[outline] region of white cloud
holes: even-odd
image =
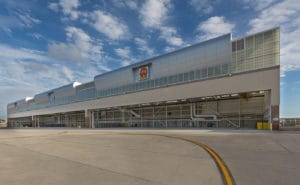
[[[213,16],[215,17],[211,17],[205,21],[199,24],[197,28],[197,31],[200,32],[199,37],[200,40],[205,40],[213,38],[224,34],[229,33],[234,29],[235,25],[232,23],[226,20],[225,17],[221,16]]]
[[[83,58],[83,57],[80,53],[80,51],[76,46],[72,44],[58,43],[52,43],[48,45],[48,49],[49,55],[55,59],[64,61],[68,61],[83,62],[87,60],[87,58]]]
[[[82,30],[78,28],[74,27],[67,27],[66,30],[67,39],[68,43],[52,43],[48,45],[49,55],[54,58],[61,60],[73,61],[78,62],[84,62],[92,60],[99,61],[101,60],[101,49],[102,49],[101,45],[97,42],[97,43],[86,33]]]
[[[54,60],[48,56],[47,52],[36,50],[21,48],[16,48],[6,45],[0,44],[0,88],[1,86],[0,95],[0,117],[5,117],[6,113],[6,105],[11,102],[21,99],[27,96],[32,96],[37,93],[53,88],[56,88],[60,86],[65,85],[73,81],[77,81],[84,82],[92,80],[94,76],[104,71],[110,70],[102,62],[88,63],[72,63],[72,65],[60,61]],[[70,37],[73,37],[72,33]]]
[[[165,46],[165,50],[164,48],[165,52],[167,52],[168,53],[173,51],[177,49],[174,47],[167,46],[166,48]]]
[[[121,57],[124,58],[130,58],[131,52],[130,53],[130,48],[128,47],[124,47],[126,48],[119,48],[115,49],[116,54]]]
[[[121,65],[123,66],[127,66],[133,63],[132,61],[128,60],[122,60]]]
[[[23,25],[23,26],[27,27],[31,27],[36,24],[39,24],[41,21],[38,19],[33,17],[27,12],[20,12],[16,13],[16,14],[21,21]]]
[[[251,33],[264,30],[264,29],[269,28],[276,26],[280,26],[284,24],[289,24],[292,26],[294,22],[297,23],[297,20],[299,24],[299,19],[300,3],[298,3],[298,0],[288,0],[281,2],[274,5],[260,12],[257,17],[251,20],[250,20],[249,24],[251,28],[249,32],[250,33]]]
[[[160,28],[161,32],[161,33],[160,37],[164,39],[168,44],[175,46],[180,46],[184,43],[182,39],[178,36],[176,29],[174,27],[164,26]]]
[[[91,24],[96,30],[102,33],[108,37],[113,40],[122,39],[123,39],[127,38],[125,37],[130,35],[129,32],[128,27],[120,20],[116,17],[106,12],[99,10],[95,10],[91,15],[92,20],[93,20]]]
[[[5,9],[4,14],[0,15],[0,28],[7,33],[11,33],[13,28],[30,28],[37,24],[41,23],[41,20],[33,16],[32,15],[32,7],[33,9],[32,3],[25,1],[21,1],[11,0],[7,1],[3,0],[0,0],[0,4]]]
[[[145,53],[149,56],[153,56],[154,54],[154,50],[151,48],[149,46],[146,40],[142,39],[143,38],[136,37],[134,40],[136,44],[137,45],[139,50],[143,52],[147,52]]]
[[[63,72],[65,76],[68,81],[75,81],[72,79],[75,79],[73,71],[69,68],[65,66],[62,66],[62,72]]]
[[[78,18],[79,14],[77,10],[77,8],[78,8],[80,4],[79,0],[60,0],[60,2],[59,3],[62,8],[63,12],[65,15],[69,15],[72,20],[76,20]]]
[[[296,70],[300,70],[300,37],[299,38],[300,32],[300,4],[298,0],[288,0],[273,4],[267,8],[263,9],[258,15],[257,17],[249,21],[250,31],[247,33],[251,33],[266,30],[264,29],[269,29],[273,27],[280,26],[281,28],[281,72],[282,72],[281,76],[284,76],[286,71]]]
[[[300,43],[300,37],[299,39],[300,31],[300,23],[299,25],[295,30],[291,31],[287,31],[283,30],[281,35],[281,71],[283,76],[286,71],[299,70],[300,70],[300,47],[299,49]]]
[[[170,1],[168,0],[147,0],[143,5],[140,11],[140,15],[141,23],[142,23],[144,27],[157,28],[161,26],[167,18],[167,16],[170,6]]]
[[[45,77],[57,78],[57,75],[51,75],[54,73],[61,70],[58,69],[53,71],[49,70],[54,62],[48,57],[46,53],[41,51],[22,48],[15,48],[5,45],[0,44],[0,57],[1,67],[1,71],[0,75],[1,79],[5,78],[9,78],[13,77],[11,80],[20,81],[24,84],[31,85],[31,81],[39,81],[39,79],[34,76],[39,72]],[[61,80],[60,77],[56,79]],[[27,75],[27,77],[23,77]],[[63,81],[66,82],[68,81]]]
[[[30,50],[23,48],[19,49],[15,49],[11,47],[6,45],[0,44],[0,57],[3,61],[4,59],[11,60],[17,60],[21,59],[32,60],[47,60],[47,57],[44,56],[43,53],[40,52],[35,50]]]
[[[41,23],[42,22],[38,19],[31,16],[29,12],[25,11],[15,11],[17,12],[13,12],[12,15],[8,16],[0,15],[0,28],[8,33],[10,33],[12,28],[30,28],[37,24]]]
[[[61,64],[58,65],[48,57],[46,53],[41,51],[22,48],[14,48],[10,46],[6,45],[0,44],[0,84],[1,88],[0,95],[1,98],[0,103],[0,117],[5,117],[6,113],[5,106],[6,108],[7,103],[23,98],[27,96],[31,96],[37,93],[45,90],[49,88],[53,88],[70,82],[75,78],[70,68]]]
[[[75,20],[79,18],[80,13],[77,9],[80,5],[80,4],[79,0],[61,0],[57,3],[50,3],[48,4],[48,8],[56,12],[61,8],[64,15],[68,16],[71,20]]]
[[[131,0],[133,1],[126,1],[126,5],[130,8],[133,9],[137,9],[138,8],[138,4],[137,1]]]
[[[139,17],[143,26],[148,29],[149,28],[156,30],[160,32],[160,36],[159,37],[164,40],[170,45],[175,46],[179,46],[183,44],[184,43],[182,39],[178,34],[176,29],[174,27],[170,26],[167,25],[167,21],[169,12],[172,6],[170,0],[147,0],[143,5],[140,11],[140,15]]]
[[[198,13],[205,14],[211,13],[213,10],[213,5],[217,3],[218,2],[220,1],[218,0],[191,0],[190,3],[190,4]]]
[[[132,63],[136,60],[131,54],[131,51],[129,47],[124,47],[126,48],[119,48],[115,49],[115,53],[120,57],[121,57],[121,66],[126,66]]]
[[[255,10],[261,10],[268,7],[272,4],[276,2],[278,2],[278,0],[242,0],[243,3],[250,5],[250,6],[255,8]]]
[[[29,35],[34,38],[38,40],[43,39],[45,39],[44,36],[38,33],[30,33]]]
[[[52,3],[54,2],[50,3],[49,2],[48,8],[52,10],[53,11],[58,12],[59,10],[59,4],[57,3]]]
[[[121,8],[129,8],[133,10],[139,9],[138,8],[138,4],[137,0],[129,0],[131,1],[125,0],[112,0],[112,2],[116,7]]]
[[[87,53],[100,54],[101,46],[99,45],[95,45],[95,43],[93,43],[93,39],[91,39],[91,37],[81,29],[80,28],[72,27],[67,27],[66,30],[67,37],[69,41],[73,41],[76,46],[84,53]]]

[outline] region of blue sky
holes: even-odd
[[[91,81],[95,75],[99,74],[139,61],[193,44],[214,37],[231,32],[235,38],[281,25],[281,116],[300,116],[300,29],[300,0],[183,0],[50,0],[0,0],[0,118],[6,118],[6,103],[14,101],[53,88],[75,81],[84,82]]]

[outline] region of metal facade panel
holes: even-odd
[[[134,75],[131,67],[126,67],[115,71],[110,72],[106,74],[101,75],[94,78],[95,86],[98,89],[106,89],[108,88],[121,86],[126,84],[133,83],[134,81]]]
[[[227,34],[195,45],[173,52],[138,63],[101,75],[95,77],[94,79],[97,90],[106,89],[120,86],[129,84],[135,82],[134,72],[134,68],[147,64],[151,64],[150,67],[150,78],[153,79],[184,72],[188,72],[197,69],[213,66],[218,64],[227,63],[231,63],[231,35]]]
[[[18,107],[22,108],[27,106],[27,101],[26,103],[25,99],[23,99],[18,101],[17,102],[17,107]]]
[[[179,73],[189,72],[198,68],[199,69],[213,66],[218,64],[227,63],[231,62],[231,43],[230,38],[232,37],[228,34],[199,44],[193,46],[177,52],[172,53],[166,56],[157,58],[156,60],[152,61],[152,68],[153,78],[159,78],[165,76],[173,75]]]
[[[67,97],[74,96],[76,95],[76,90],[73,86],[73,82],[72,84],[70,84],[66,86],[64,86],[60,88],[56,89],[52,92],[54,92],[55,99],[59,99]]]
[[[43,92],[45,93],[41,93],[34,96],[35,103],[44,103],[49,102],[48,93],[49,92]]]
[[[74,84],[72,83],[68,85],[67,85],[54,89],[38,94],[34,96],[34,99],[35,103],[39,104],[41,103],[45,103],[49,102],[49,93],[53,93],[50,95],[56,98],[54,99],[60,99],[68,97],[75,96],[76,94],[76,90],[73,86]]]
[[[107,97],[98,99],[56,106],[38,109],[36,110],[13,113],[8,113],[8,118],[30,116],[35,115],[50,114],[62,112],[81,111],[81,110],[113,107],[133,105],[154,102],[168,101],[182,99],[217,95],[238,93],[255,91],[266,90],[271,90],[271,105],[279,105],[279,77],[280,69],[278,67],[238,74],[232,74],[234,75],[209,80],[199,81],[166,87],[132,93],[116,96]]]
[[[232,42],[232,67],[233,65],[232,71],[233,73],[258,69],[265,68],[278,65],[280,64],[280,28],[275,28],[269,30],[258,33],[241,38]]]
[[[9,111],[10,110],[14,110],[16,108],[16,104],[14,103],[9,103],[7,106],[7,110]]]
[[[90,88],[94,88],[95,87],[94,82],[94,81],[86,83],[76,86],[77,87],[75,87],[77,91],[86,89]]]

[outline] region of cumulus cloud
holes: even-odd
[[[38,19],[33,17],[27,12],[16,12],[16,14],[19,19],[25,28],[26,27],[31,27],[36,24],[39,24],[41,21]]]
[[[131,54],[131,51],[129,47],[125,47],[123,48],[119,48],[115,49],[115,53],[121,58],[121,64],[122,66],[126,66],[132,63],[136,60],[135,57],[134,58]]]
[[[168,46],[164,48],[164,51],[167,52],[171,52],[177,49],[173,47]]]
[[[175,46],[180,46],[184,43],[181,37],[179,37],[175,28],[174,27],[164,26],[160,28],[161,32],[161,33],[160,37],[164,39],[168,44]]]
[[[280,26],[281,28],[281,70],[283,77],[286,71],[296,70],[300,70],[300,48],[299,50],[300,42],[300,3],[296,0],[287,0],[273,4],[267,8],[260,11],[257,17],[249,21],[250,31],[247,33],[251,33],[266,30],[264,29],[269,29],[273,27]]]
[[[276,26],[281,26],[285,27],[287,26],[291,27],[295,26],[297,27],[299,23],[299,17],[300,5],[297,0],[287,0],[273,5],[266,9],[265,9],[259,13],[257,17],[251,20],[250,20],[249,24],[251,28],[249,32],[250,33],[251,33],[264,30],[264,29]]]
[[[190,5],[194,8],[195,8],[196,11],[201,14],[208,14],[212,12],[213,10],[213,6],[217,3],[221,1],[219,0],[191,0],[190,3]]]
[[[298,28],[292,31],[282,31],[281,42],[281,70],[282,74],[280,75],[284,76],[286,71],[300,70],[300,48],[299,50],[300,42],[299,36],[300,34],[300,27],[298,27]]]
[[[82,29],[74,27],[67,27],[66,30],[66,34],[69,41],[73,41],[76,46],[81,50],[84,56],[85,54],[87,58],[90,55],[100,55],[101,45],[96,45],[96,44],[92,38],[85,32]]]
[[[48,8],[56,12],[61,10],[66,17],[61,18],[63,21],[70,20],[74,21],[80,18],[80,20],[82,23],[91,25],[94,29],[108,37],[110,39],[115,40],[126,39],[131,35],[127,26],[122,20],[106,11],[100,10],[96,10],[91,12],[79,11],[80,4],[79,0],[61,0],[57,3],[52,3],[54,2],[48,4]],[[121,7],[128,7],[132,9],[137,9],[137,1],[131,1],[115,0],[111,2],[116,6]]]
[[[138,37],[134,38],[134,40],[136,45],[137,45],[139,50],[146,53],[149,57],[150,56],[154,55],[154,50],[151,48],[149,46],[146,40]]]
[[[53,75],[56,71],[60,72],[60,68],[52,71],[48,69],[56,63],[50,59],[47,55],[47,53],[41,51],[22,48],[14,48],[10,46],[6,45],[0,44],[0,57],[1,67],[0,79],[7,78],[12,78],[12,80],[19,81],[23,83],[23,84],[32,85],[31,81],[39,82],[40,79],[35,77],[36,73],[41,73],[40,75],[46,76],[50,78],[55,79],[55,78],[59,81],[67,82],[58,77],[58,75]]]
[[[129,47],[124,47],[126,48],[119,48],[115,49],[116,54],[121,57],[124,58],[130,58],[131,52]]]
[[[254,7],[255,10],[261,10],[265,8],[270,6],[272,4],[276,2],[278,2],[278,0],[242,0],[242,2],[249,6]]]
[[[80,13],[77,9],[80,5],[80,4],[79,0],[61,0],[57,3],[53,3],[53,2],[48,4],[48,8],[56,12],[59,11],[60,8],[64,14],[64,15],[68,16],[71,20],[75,20],[79,18]]]
[[[138,4],[137,0],[129,0],[131,1],[125,0],[112,0],[112,2],[116,7],[121,8],[129,8],[133,10],[139,9],[138,8]]]
[[[59,4],[62,8],[63,12],[65,15],[69,15],[72,20],[76,20],[78,18],[79,14],[77,10],[77,8],[78,8],[80,4],[79,0],[60,0]]]
[[[213,16],[215,17],[210,17],[210,18],[203,22],[198,25],[197,30],[199,33],[199,39],[201,40],[205,40],[213,38],[224,34],[229,33],[234,29],[235,25],[232,23],[226,20],[225,17],[221,16]]]
[[[32,33],[28,34],[28,35],[38,40],[43,39],[44,39],[46,38],[42,35],[38,33]]]
[[[128,60],[123,60],[121,63],[122,66],[127,66],[133,63],[132,61]]]
[[[167,21],[169,12],[172,7],[170,0],[147,0],[143,5],[139,13],[140,15],[139,17],[143,26],[148,29],[148,28],[156,30],[160,32],[160,34],[159,38],[163,39],[164,40],[170,45],[175,46],[179,46],[183,44],[184,43],[182,39],[178,34],[176,28],[172,27],[173,26],[168,26]]]
[[[97,42],[97,43],[86,33],[81,29],[80,28],[72,27],[67,27],[66,30],[67,39],[68,43],[52,43],[48,45],[48,49],[49,53],[50,56],[59,60],[63,60],[79,62],[85,62],[91,60],[93,60],[100,61],[101,57],[101,49],[102,49],[101,45]]]
[[[121,39],[125,39],[129,34],[129,31],[127,26],[118,18],[114,16],[109,13],[99,10],[95,10],[91,15],[92,20],[91,24],[95,29],[109,38],[113,40]]]
[[[70,64],[56,60],[49,56],[47,52],[36,50],[21,48],[16,48],[8,45],[0,44],[0,84],[1,88],[0,95],[0,117],[6,118],[6,110],[5,108],[7,104],[16,100],[21,99],[27,96],[33,96],[34,94],[42,92],[49,89],[58,87],[76,81],[86,82],[92,80],[94,76],[102,72],[109,70],[102,62],[88,63],[84,63],[84,65],[77,63]],[[70,39],[73,37],[79,37],[71,33],[79,31],[70,27],[68,31]],[[86,37],[85,40],[89,40]]]
[[[23,98],[27,96],[31,96],[37,93],[45,90],[49,88],[53,88],[70,82],[75,79],[74,78],[72,70],[68,67],[57,63],[49,58],[46,53],[41,51],[22,48],[15,48],[4,44],[0,44],[0,83],[1,87],[0,96],[1,97],[0,104],[0,117],[5,117],[6,113],[6,110],[2,108],[6,107],[7,103]]]
[[[168,14],[167,16],[170,6],[170,1],[168,0],[146,0],[146,1],[143,5],[140,11],[140,15],[141,23],[142,23],[144,27],[157,28],[159,28],[164,22],[167,18]]]
[[[10,33],[12,28],[30,28],[37,24],[41,23],[41,20],[38,19],[29,14],[31,13],[27,11],[19,11],[21,10],[12,12],[12,15],[8,16],[2,15],[0,15],[0,28],[5,31],[9,33]]]
[[[47,60],[47,57],[43,55],[43,53],[39,51],[35,50],[31,50],[23,48],[19,49],[16,49],[12,47],[2,44],[0,44],[0,59],[5,60],[5,59],[10,60],[17,60],[21,59],[32,60]]]
[[[48,8],[52,10],[53,11],[58,12],[59,10],[59,4],[57,3],[52,3],[54,2],[48,4]]]
[[[72,44],[58,43],[52,43],[48,45],[48,49],[49,55],[55,59],[66,61],[70,61],[81,62],[88,60],[80,54],[80,50],[76,46]]]

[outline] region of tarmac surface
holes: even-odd
[[[198,184],[209,185],[230,184],[230,180],[226,181],[222,167],[229,173],[233,184],[249,185],[257,184],[270,185],[295,184],[299,183],[300,159],[300,132],[290,132],[243,130],[160,130],[104,129],[0,129],[0,184],[11,185],[83,185],[101,184],[106,185],[191,185]],[[209,153],[209,148],[215,152],[216,156]],[[220,157],[219,163],[215,156]]]

